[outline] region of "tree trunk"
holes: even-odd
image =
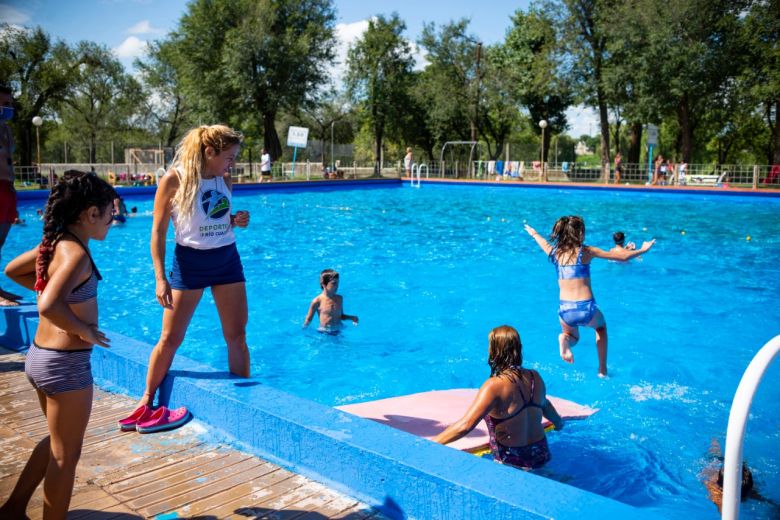
[[[262,114],[263,120],[263,127],[264,133],[263,137],[264,147],[271,157],[272,161],[278,160],[282,155],[282,149],[275,126],[275,112],[265,112]]]
[[[682,158],[684,162],[689,163],[691,162],[692,154],[692,127],[690,118],[690,114],[687,95],[683,95],[679,100],[677,110],[678,122],[681,134],[681,146]]]
[[[607,104],[606,106],[605,96],[601,87],[597,88],[597,96],[599,108],[599,112],[601,132],[601,152],[602,174],[602,179],[605,183],[609,181],[610,171],[610,141],[608,115]]]
[[[777,98],[775,104],[775,112],[774,137],[773,143],[774,147],[773,160],[772,164],[780,164],[780,98]]]
[[[381,177],[381,166],[380,162],[382,158],[383,126],[378,124],[375,128],[376,143],[375,160],[374,170],[373,177]]]
[[[96,146],[97,142],[96,133],[92,132],[89,139],[90,144],[90,148],[89,159],[90,164],[94,164],[97,162],[96,157],[97,153]]]
[[[28,166],[32,164],[34,155],[33,148],[35,145],[35,139],[33,133],[32,125],[28,123],[23,123],[19,121],[16,121],[15,126],[16,132],[15,139],[17,139],[16,146],[19,152],[18,158],[19,160],[18,166]]]
[[[631,125],[629,145],[627,161],[630,164],[637,164],[640,162],[641,154],[641,143],[643,128],[642,122],[632,122]]]

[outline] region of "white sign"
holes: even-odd
[[[307,145],[308,134],[309,130],[308,128],[300,127],[290,126],[288,132],[287,142],[287,146],[294,147],[298,147],[305,148]]]
[[[647,142],[646,140],[648,146],[656,146],[658,143],[658,127],[652,124],[648,124],[647,127]]]

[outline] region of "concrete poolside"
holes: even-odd
[[[68,518],[80,519],[141,518],[230,518],[381,519],[385,517],[365,504],[264,460],[219,443],[207,425],[195,420],[174,431],[147,435],[118,431],[116,419],[133,406],[134,399],[96,389],[93,408],[85,440]],[[0,348],[0,502],[7,498],[35,444],[47,434],[46,425],[34,391],[24,375],[24,355]],[[42,517],[42,486],[38,487],[28,510],[29,517],[34,519]]]

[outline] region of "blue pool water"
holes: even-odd
[[[780,331],[777,296],[780,292],[780,200],[763,198],[425,185],[419,190],[406,187],[363,190],[236,193],[235,207],[252,211],[251,228],[238,231],[238,244],[245,267],[250,305],[249,339],[253,373],[268,384],[329,406],[437,389],[479,386],[487,376],[487,332],[504,322],[519,329],[523,341],[525,364],[541,372],[550,394],[600,408],[601,412],[549,436],[553,458],[543,473],[557,480],[671,517],[718,518],[699,479],[712,438],[723,442],[729,409],[739,379],[756,350]],[[559,215],[577,213],[586,217],[588,244],[609,248],[613,230],[623,230],[631,241],[658,238],[655,248],[641,260],[623,264],[593,260],[593,291],[609,325],[609,379],[598,379],[593,330],[583,330],[572,367],[558,358],[557,284],[554,271],[533,241],[521,230],[524,219],[545,234]],[[105,280],[100,289],[101,326],[153,344],[159,335],[161,313],[155,299],[149,244],[152,198],[127,198],[128,206],[138,206],[140,215],[111,231],[106,241],[91,246]],[[763,496],[780,504],[780,387],[778,362],[767,373],[752,406],[744,453]],[[300,329],[310,301],[319,292],[318,274],[326,266],[339,270],[346,312],[360,316],[360,326],[347,325],[340,337]],[[223,369],[228,364],[212,299],[208,294],[198,309],[180,353]],[[40,224],[34,213],[41,203],[26,203],[20,208],[29,225],[13,229],[3,253],[6,261],[40,238]],[[766,503],[752,500],[742,504],[742,518],[771,518],[779,511]]]

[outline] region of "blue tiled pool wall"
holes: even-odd
[[[161,391],[169,403],[186,403],[196,419],[211,425],[230,437],[239,447],[321,482],[374,506],[391,518],[430,519],[472,519],[495,518],[538,519],[547,518],[660,518],[650,510],[636,508],[540,476],[495,464],[488,460],[451,449],[394,429],[289,394],[264,385],[261,378],[241,379],[178,355]],[[92,366],[96,384],[107,390],[138,397],[143,393],[147,362],[153,346],[110,332],[111,348],[94,348]],[[0,346],[24,351],[34,336],[38,320],[35,305],[2,309]]]

